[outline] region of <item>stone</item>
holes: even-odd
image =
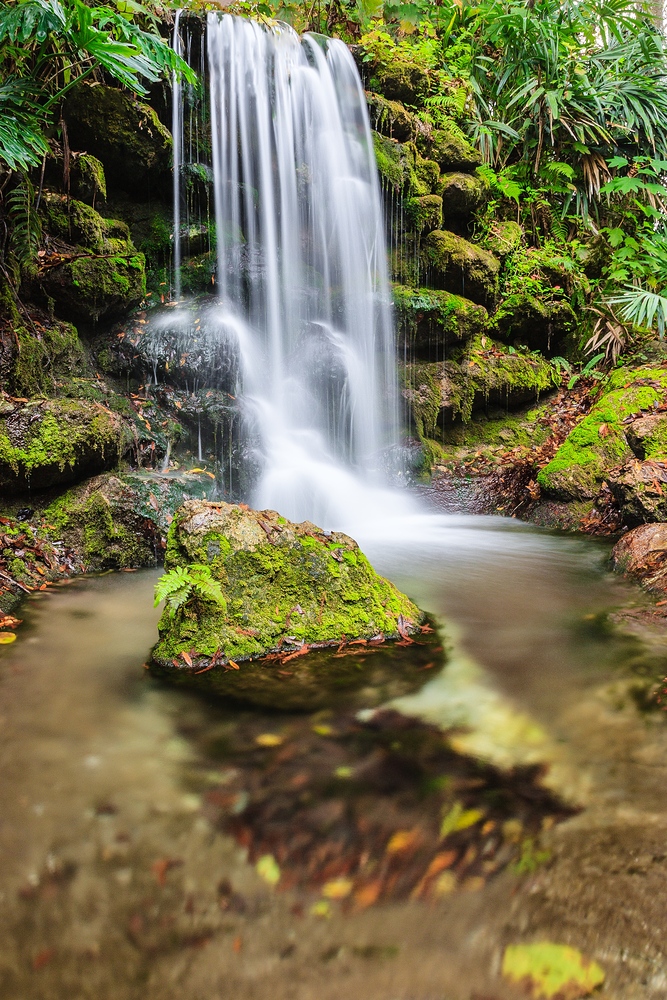
[[[436,195],[426,195],[418,198],[409,198],[404,201],[404,209],[407,220],[418,236],[441,228],[443,216],[442,198]]]
[[[50,399],[11,404],[11,410],[4,409],[0,419],[0,489],[10,493],[39,490],[76,481],[114,465],[132,444],[131,434],[120,416],[97,403],[68,399]]]
[[[375,64],[372,68],[372,74],[371,82],[373,89],[378,91],[388,100],[415,106],[427,95],[430,88],[430,78],[428,70],[418,62],[394,50],[391,60],[385,64]]]
[[[205,567],[220,585],[224,602],[192,597],[172,613],[167,605],[158,625],[160,638],[152,654],[153,671],[171,681],[276,707],[313,707],[325,704],[339,691],[363,689],[371,673],[352,656],[352,641],[370,649],[418,630],[424,616],[412,602],[387,581],[377,575],[352,539],[342,533],[325,533],[309,522],[293,524],[273,511],[253,511],[236,504],[188,501],[177,511],[168,536],[165,570]],[[333,657],[326,649],[347,648],[351,656]]]
[[[103,473],[73,488],[50,503],[44,511],[48,537],[62,542],[79,557],[86,572],[154,566],[165,548],[168,529],[176,509],[189,499],[207,497],[216,487],[210,480],[192,476],[178,478],[168,475],[141,473]]]
[[[498,258],[503,261],[522,245],[523,231],[519,224],[510,220],[504,221],[494,221],[491,225],[485,240],[485,248]]]
[[[470,219],[477,210],[482,206],[488,188],[481,179],[470,173],[458,172],[442,174],[437,190],[442,199],[443,216],[446,222],[450,220]]]
[[[577,317],[569,302],[564,299],[545,301],[529,294],[516,293],[503,300],[493,317],[490,328],[494,336],[517,345],[522,345],[532,350],[539,350],[547,356],[562,355],[566,348],[567,341],[577,328],[578,322]]]
[[[444,348],[468,339],[482,332],[488,320],[487,309],[464,298],[442,290],[426,288],[412,288],[396,284],[392,287],[397,327],[399,349],[420,355],[442,355]]]
[[[427,134],[417,134],[417,142],[421,152],[437,162],[443,172],[455,171],[472,172],[482,163],[482,155],[458,130],[441,128],[432,130]]]
[[[614,370],[601,388],[598,398],[589,412],[572,430],[553,458],[538,474],[538,483],[548,495],[564,501],[592,499],[597,496],[603,483],[635,456],[626,436],[626,427],[634,422],[627,418],[638,417],[663,402],[667,391],[667,366],[644,365],[634,369],[623,367]],[[657,461],[667,459],[663,444],[658,437],[645,456]]]
[[[71,147],[91,154],[102,162],[109,188],[122,190],[140,201],[148,194],[169,196],[171,185],[171,161],[172,139],[168,130],[160,121],[154,109],[126,91],[103,85],[80,84],[70,92],[65,102],[64,113]]]
[[[616,570],[640,582],[649,589],[667,594],[667,522],[640,525],[627,533],[616,543],[612,552],[612,561]]]
[[[633,459],[629,462],[617,473],[610,476],[607,481],[610,491],[620,508],[625,524],[632,525],[667,520],[667,463],[663,461]]]
[[[421,123],[417,117],[406,110],[402,104],[396,101],[391,101],[376,93],[367,93],[366,96],[372,128],[383,135],[401,142],[410,141],[420,129]]]
[[[498,294],[498,275],[500,267],[499,261],[487,251],[448,231],[436,230],[429,234],[423,244],[422,259],[431,279],[431,283],[437,287],[465,297],[488,308],[493,308]]]
[[[378,171],[385,184],[397,191],[401,191],[408,196],[421,197],[432,193],[437,185],[440,173],[437,163],[422,157],[413,142],[400,143],[376,132],[372,132],[376,162]]]
[[[467,423],[475,411],[488,411],[494,408],[515,409],[535,400],[555,387],[559,378],[552,365],[542,358],[515,353],[511,355],[500,345],[485,337],[475,337],[470,345],[453,352],[455,359],[437,362],[411,362],[402,369],[403,395],[409,404],[417,431],[421,438],[436,439],[441,436],[443,427],[457,420]]]
[[[80,153],[72,156],[71,179],[71,193],[94,208],[96,203],[103,202],[107,196],[106,179],[102,162],[90,153]]]
[[[662,455],[667,456],[667,413],[648,413],[640,416],[625,425],[626,438],[631,449],[638,458],[643,459],[653,456]]]

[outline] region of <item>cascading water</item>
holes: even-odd
[[[297,520],[308,517],[330,527],[340,526],[344,506],[358,505],[364,489],[380,486],[398,454],[398,405],[391,310],[380,194],[364,92],[350,52],[342,42],[310,34],[301,39],[286,24],[270,28],[230,15],[208,14],[207,41],[217,257],[217,304],[201,321],[201,330],[224,341],[238,364],[236,395],[260,465],[252,503],[260,507],[272,506]],[[175,221],[180,203],[179,170],[175,161]],[[174,110],[174,127],[182,130],[183,112]],[[182,135],[176,134],[174,148],[183,149]],[[177,25],[174,46],[182,46]],[[175,106],[182,95],[174,90]]]

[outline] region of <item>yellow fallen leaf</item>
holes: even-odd
[[[441,824],[440,835],[443,838],[454,832],[468,828],[481,820],[484,816],[483,812],[476,809],[464,810],[460,802],[456,802],[444,817]]]
[[[340,878],[327,882],[322,888],[322,895],[329,899],[342,899],[348,896],[352,892],[353,884],[351,880],[344,878]]]
[[[187,470],[191,473],[202,473],[206,471],[202,468],[193,468],[189,470]]]
[[[456,875],[450,871],[444,871],[436,880],[433,887],[433,894],[437,896],[442,896],[450,894],[455,891],[457,884]]]
[[[317,724],[312,727],[312,731],[317,735],[324,737],[332,736],[337,735],[335,730],[331,726],[324,724]]]
[[[17,637],[15,633],[9,632],[0,632],[0,644],[7,644],[11,643],[15,641]]]
[[[261,857],[256,864],[256,870],[259,876],[271,886],[275,886],[280,881],[281,875],[280,868],[273,855],[268,854]]]
[[[386,853],[390,854],[399,853],[412,848],[417,844],[420,838],[419,832],[415,830],[409,831],[398,831],[391,836],[386,848]]]
[[[329,902],[326,900],[320,900],[313,905],[310,911],[311,915],[322,918],[329,918],[331,915],[331,908]]]
[[[283,743],[283,737],[277,734],[271,733],[264,733],[259,735],[255,738],[255,742],[260,746],[265,747],[276,747]]]
[[[604,982],[605,975],[599,964],[587,959],[575,948],[544,941],[528,944],[511,945],[506,948],[503,959],[502,972],[506,979],[523,985],[528,989],[533,1000],[550,1000],[557,997],[561,1000],[577,1000],[588,996]]]

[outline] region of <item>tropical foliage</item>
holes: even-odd
[[[226,604],[219,582],[212,577],[210,566],[193,564],[187,567],[177,567],[165,573],[157,582],[155,589],[155,607],[164,600],[170,617],[174,617],[178,609],[194,601],[200,601],[212,603],[224,608]]]

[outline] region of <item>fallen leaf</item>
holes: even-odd
[[[329,918],[331,915],[331,908],[329,902],[326,900],[320,900],[313,905],[310,911],[311,915],[322,918]]]
[[[328,882],[323,886],[321,891],[323,896],[329,899],[343,899],[350,895],[353,888],[353,884],[351,880],[344,878],[340,878]]]
[[[48,948],[39,952],[34,958],[32,964],[33,970],[37,971],[50,962],[54,957],[56,953],[54,948]]]
[[[418,830],[412,830],[410,831],[398,831],[392,835],[387,845],[386,850],[386,854],[396,854],[414,848],[418,843],[421,838]]]
[[[271,886],[277,885],[281,877],[281,873],[280,868],[273,855],[268,854],[261,857],[258,861],[255,867],[259,876]]]
[[[442,820],[440,835],[443,838],[454,832],[466,829],[478,822],[484,817],[484,813],[478,809],[464,810],[460,803],[456,802]]]
[[[545,941],[528,944],[509,945],[505,950],[502,966],[502,974],[512,982],[525,984],[534,1000],[551,1000],[556,997],[560,1000],[578,1000],[588,995],[604,982],[605,974],[598,964],[587,959],[575,948]]]
[[[188,653],[182,650],[181,655],[181,656],[188,666],[192,667],[193,665],[192,659]]]
[[[241,936],[236,936],[233,941],[232,946],[235,953],[238,954],[241,952],[242,946],[242,940]]]
[[[375,904],[379,898],[382,890],[382,883],[379,879],[368,883],[359,889],[354,896],[354,903],[355,909],[360,910],[367,908]]]
[[[166,882],[166,876],[168,871],[173,868],[183,864],[183,860],[172,858],[164,858],[156,860],[151,867],[151,870],[160,886],[165,886]]]
[[[283,741],[283,737],[277,734],[271,733],[264,733],[255,737],[255,742],[262,747],[275,747],[280,745]]]
[[[0,644],[7,644],[11,643],[15,641],[17,637],[15,633],[9,632],[0,632]]]

